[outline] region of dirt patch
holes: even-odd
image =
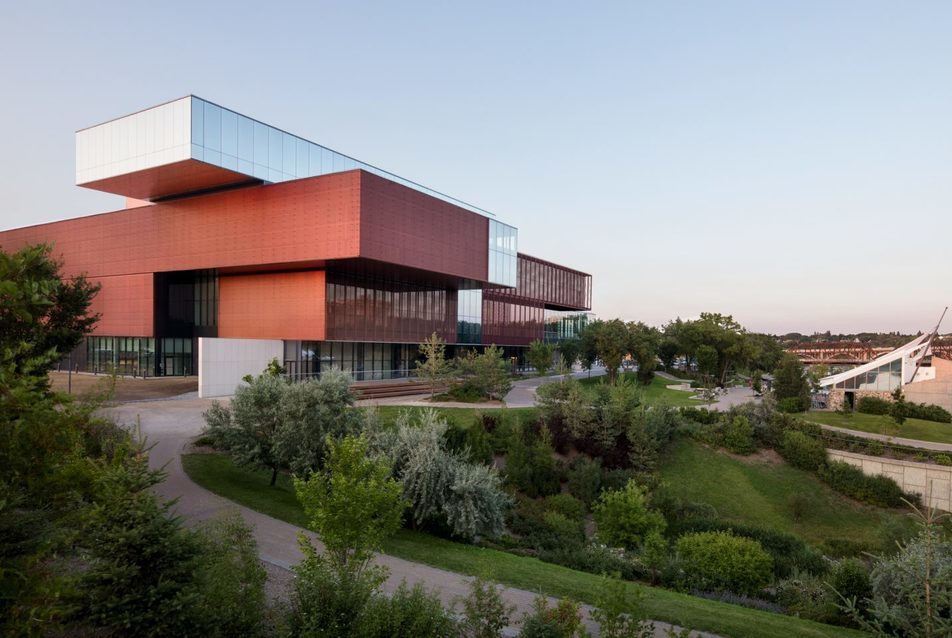
[[[773,449],[759,449],[751,454],[746,456],[733,453],[726,450],[720,450],[720,452],[732,458],[742,462],[754,464],[754,463],[776,465],[782,464],[786,461]]]
[[[198,384],[197,377],[171,377],[139,378],[117,377],[113,400],[119,402],[142,400],[150,400],[173,397],[192,392],[197,392]],[[82,373],[71,374],[71,381],[67,372],[51,372],[49,376],[54,390],[65,392],[71,389],[72,394],[80,396],[86,394],[103,392],[108,389],[111,378],[105,375],[97,375]]]

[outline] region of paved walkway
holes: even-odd
[[[252,526],[262,560],[270,565],[287,570],[302,558],[296,538],[302,531],[320,548],[320,543],[312,533],[231,502],[200,487],[191,481],[183,471],[180,456],[192,438],[201,432],[203,425],[202,414],[213,402],[206,399],[184,399],[175,401],[124,404],[111,408],[110,413],[122,424],[140,424],[142,436],[151,444],[150,463],[151,467],[164,467],[169,476],[158,488],[159,495],[167,499],[178,499],[174,511],[192,523],[206,520],[225,510],[237,509],[248,524]],[[387,591],[393,591],[403,579],[412,584],[419,582],[438,592],[443,603],[450,606],[456,599],[467,595],[469,578],[458,574],[381,554],[376,562],[389,568],[390,577],[383,587]],[[515,620],[531,609],[536,593],[507,587],[503,596],[516,607]],[[666,636],[667,624],[657,622],[656,637]],[[596,631],[587,617],[590,607],[583,607],[589,631]]]
[[[824,429],[831,431],[844,433],[862,438],[877,440],[887,443],[912,447],[935,451],[952,452],[952,444],[927,441],[884,435],[817,423]],[[812,424],[817,422],[810,421]],[[809,421],[809,417],[805,419]]]

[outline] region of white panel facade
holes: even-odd
[[[199,338],[199,378],[198,393],[200,398],[232,396],[245,375],[255,376],[261,374],[271,360],[276,358],[279,362],[283,362],[284,350],[284,341],[278,340],[209,338]]]
[[[81,184],[189,159],[191,147],[191,96],[190,96],[80,131],[76,135],[76,183]]]

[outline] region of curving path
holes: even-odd
[[[286,582],[290,580],[287,570],[302,558],[297,543],[298,534],[305,532],[319,548],[321,544],[312,533],[234,503],[210,492],[192,482],[183,471],[180,456],[190,441],[201,432],[203,425],[202,413],[211,405],[212,400],[185,398],[186,399],[120,404],[108,410],[118,422],[136,427],[151,446],[150,466],[164,468],[168,476],[158,488],[159,495],[167,499],[178,499],[175,506],[176,513],[192,523],[206,520],[225,510],[237,509],[247,523],[253,527],[261,558],[270,568],[271,578]],[[411,584],[419,582],[438,592],[445,605],[451,605],[455,599],[468,594],[468,578],[459,574],[381,554],[376,562],[389,568],[390,576],[384,587],[385,591],[392,591],[404,580]],[[513,618],[519,618],[530,609],[536,594],[525,590],[505,587],[505,598],[518,609]],[[656,637],[666,636],[667,624],[657,622]],[[587,617],[589,607],[584,610],[589,631],[595,629]]]

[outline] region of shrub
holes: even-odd
[[[805,412],[808,406],[806,401],[801,397],[788,397],[777,400],[777,410],[783,413],[800,413]]]
[[[889,414],[891,403],[890,401],[876,396],[861,396],[856,403],[856,411],[862,413],[878,415],[885,415]]]
[[[725,446],[732,452],[743,455],[748,455],[752,453],[757,449],[754,440],[754,430],[752,425],[748,419],[744,416],[736,416],[728,422],[724,438]]]
[[[934,521],[928,513],[922,516],[923,528],[917,537],[903,545],[895,555],[878,558],[870,573],[870,593],[867,609],[852,609],[852,616],[866,629],[882,635],[929,636],[947,636],[952,632],[952,563],[952,544],[942,538],[934,527]]]
[[[793,534],[777,530],[733,523],[713,518],[697,517],[672,522],[668,530],[669,536],[680,536],[690,532],[727,532],[739,537],[749,538],[758,542],[773,560],[774,575],[778,578],[784,578],[795,572],[807,572],[818,575],[825,574],[828,569],[828,562],[820,553],[809,546],[799,537]]]
[[[920,403],[921,404],[908,403],[906,406],[907,414],[910,418],[914,418],[943,423],[952,423],[952,413],[939,406],[935,405]]]
[[[705,425],[713,425],[719,420],[720,414],[716,411],[689,406],[680,408],[681,416],[688,420]]]
[[[698,589],[741,593],[756,594],[769,583],[773,569],[773,562],[770,556],[756,540],[735,536],[728,532],[698,532],[681,536],[676,543],[677,551],[690,582]]]
[[[503,629],[508,626],[510,617],[515,607],[507,604],[502,595],[502,588],[495,585],[480,577],[476,577],[469,583],[470,591],[468,596],[461,600],[462,606],[462,620],[460,624],[464,635],[468,638],[499,638]]]
[[[795,467],[810,471],[815,471],[825,463],[827,454],[823,442],[798,431],[786,431],[779,452],[786,461]]]
[[[885,452],[885,445],[881,441],[875,440],[869,440],[865,447],[865,453],[872,456],[882,456]]]
[[[939,465],[948,466],[952,465],[952,459],[949,455],[945,454],[936,454],[933,458],[934,462]]]
[[[584,522],[586,510],[584,504],[578,499],[568,494],[562,493],[543,498],[543,507],[545,511],[559,513],[569,520],[577,522]]]
[[[885,476],[867,476],[861,469],[840,461],[833,461],[819,471],[820,478],[835,490],[861,501],[884,507],[899,507],[904,505],[903,498],[917,504],[919,501],[918,495],[905,494],[894,480]]]
[[[493,460],[493,447],[489,436],[481,422],[477,421],[467,426],[461,426],[455,423],[448,426],[445,436],[448,449],[458,453],[472,463],[491,464]]]
[[[516,506],[512,511],[509,522],[509,527],[512,532],[519,535],[523,546],[537,549],[574,548],[580,547],[585,537],[583,521],[570,519],[558,511],[546,510],[544,502],[523,497],[518,497]]]
[[[576,570],[598,575],[607,574],[618,574],[626,580],[647,580],[650,576],[649,570],[639,563],[628,558],[625,552],[598,544],[590,544],[583,547],[566,547],[562,546],[540,552],[538,556],[543,561],[560,565]]]
[[[560,479],[547,429],[543,427],[541,436],[530,442],[526,441],[525,433],[521,432],[517,433],[507,458],[506,471],[507,481],[533,498],[559,493],[560,489]]]
[[[497,535],[502,532],[506,508],[510,505],[510,499],[501,489],[500,478],[495,470],[485,465],[469,463],[458,454],[445,450],[446,421],[434,411],[426,409],[414,423],[412,413],[401,412],[393,429],[371,433],[373,448],[387,457],[392,464],[394,474],[400,482],[404,497],[409,501],[416,524],[443,526],[456,536],[468,539],[480,534]]]
[[[122,465],[104,470],[98,498],[92,509],[83,539],[89,552],[90,566],[82,575],[80,587],[84,597],[81,615],[90,624],[112,632],[133,635],[166,636],[186,635],[207,628],[199,612],[201,600],[196,571],[201,565],[201,544],[199,538],[169,514],[171,504],[158,501],[151,489],[163,479],[161,473],[148,469],[146,456],[142,455]]]
[[[261,564],[252,530],[235,510],[204,525],[199,532],[203,547],[202,562],[197,571],[197,576],[203,600],[201,613],[212,629],[212,635],[231,636],[257,635],[263,627],[265,603],[264,588],[267,575]]]
[[[589,507],[598,496],[601,485],[601,477],[602,471],[600,459],[591,459],[581,454],[571,462],[567,476],[567,486],[568,492]]]
[[[601,478],[601,492],[624,489],[630,481],[639,477],[638,473],[631,470],[616,468],[614,469],[604,469]]]
[[[457,634],[458,629],[457,622],[443,607],[438,596],[434,593],[428,592],[419,582],[411,588],[403,581],[389,598],[382,596],[373,597],[360,616],[357,628],[353,635],[357,638],[443,638]]]
[[[560,599],[554,607],[550,607],[546,596],[540,596],[535,599],[532,612],[525,614],[522,623],[522,629],[519,635],[520,638],[572,638],[582,629],[580,612],[578,604],[568,599]]]
[[[603,492],[593,508],[593,514],[599,537],[608,544],[620,547],[636,548],[641,545],[646,535],[652,532],[662,532],[667,525],[662,513],[648,509],[646,490],[631,479],[623,490]]]

